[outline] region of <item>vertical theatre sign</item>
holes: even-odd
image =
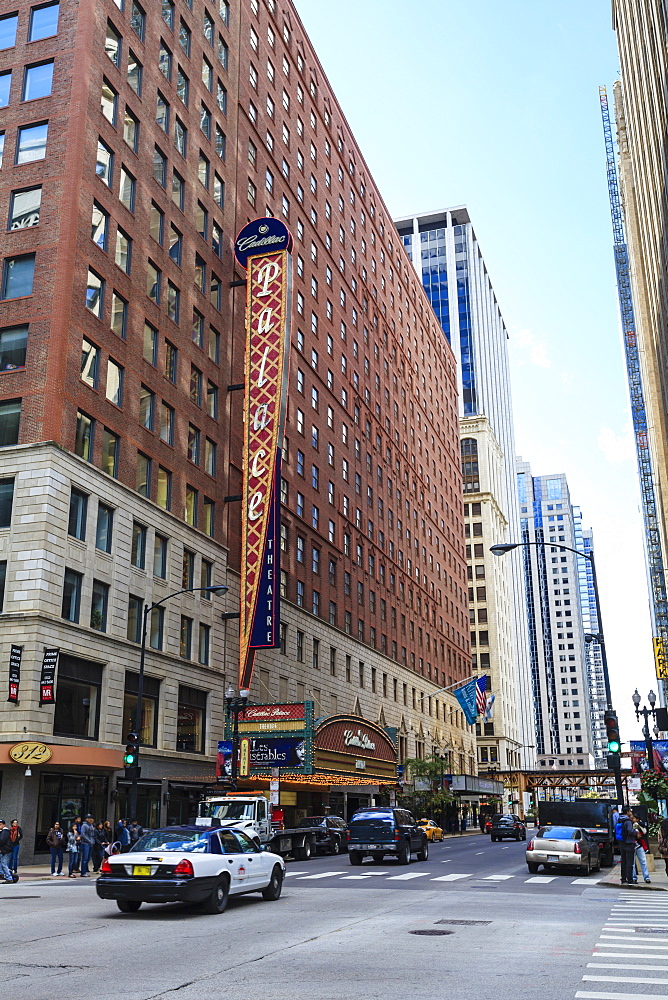
[[[9,669],[9,688],[8,701],[18,703],[19,699],[20,671],[23,649],[23,645],[12,645],[10,650]]]
[[[290,308],[291,302],[291,262],[292,236],[281,220],[263,217],[241,229],[235,244],[235,258],[247,271],[244,434],[239,687],[248,689],[251,682],[255,650],[279,646],[279,583],[280,463],[284,426],[287,389]]]

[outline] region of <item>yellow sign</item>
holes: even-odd
[[[250,739],[244,736],[240,741],[240,756],[239,771],[240,777],[247,777],[250,769]]]
[[[666,645],[664,640],[659,637],[653,637],[653,643],[656,675],[657,679],[668,679],[668,657],[666,651]]]
[[[9,753],[10,758],[20,764],[43,763],[47,762],[52,756],[52,751],[50,747],[38,742],[25,742],[16,745],[10,748]]]

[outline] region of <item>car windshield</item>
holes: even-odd
[[[539,828],[538,838],[568,840],[575,839],[576,829],[569,827],[548,827]]]
[[[380,824],[386,824],[390,826],[394,826],[394,819],[392,815],[382,813],[370,812],[361,812],[355,814],[351,821],[351,825],[361,822],[366,823],[372,822]]]
[[[500,815],[494,818],[494,822],[501,823],[514,822],[514,817],[511,815]]]
[[[207,842],[203,833],[192,831],[155,831],[145,834],[132,848],[133,852],[144,852],[156,850],[169,851],[205,852],[207,848]]]
[[[312,827],[316,826],[321,825],[325,822],[325,816],[313,816],[311,817],[305,817],[300,820],[297,826],[301,828],[306,827]]]
[[[253,819],[254,809],[254,803],[241,800],[234,800],[229,802],[219,803],[212,802],[208,803],[203,803],[200,807],[200,815],[207,817],[214,817],[222,820],[231,819],[235,820],[244,819]]]

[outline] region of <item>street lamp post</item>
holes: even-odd
[[[172,598],[185,593],[196,592],[209,593],[213,595],[219,595],[228,591],[228,586],[220,586],[196,587],[185,588],[167,595],[160,600],[150,605],[144,605],[143,612],[140,660],[134,730],[139,734],[136,743],[136,752],[133,775],[131,782],[129,820],[136,819],[140,753],[141,743],[143,690],[145,663],[148,617],[151,611]]]
[[[656,711],[655,707],[656,699],[656,695],[651,689],[648,695],[648,700],[650,704],[649,710],[645,705],[641,710],[640,705],[641,697],[636,687],[632,700],[634,704],[636,717],[638,721],[642,715],[644,721],[643,730],[642,730],[645,741],[648,766],[651,770],[654,766],[654,749],[649,727],[649,718],[656,719]],[[659,730],[655,724],[654,729],[655,737],[658,737]]]
[[[230,684],[226,691],[226,701],[228,712],[233,718],[232,753],[231,776],[231,790],[236,792],[237,788],[238,762],[239,738],[239,730],[238,726],[239,714],[245,711],[249,693],[248,689],[241,689],[237,697],[234,686]]]
[[[603,631],[601,609],[599,596],[595,561],[593,552],[584,552],[562,544],[557,545],[543,541],[535,541],[531,542],[507,543],[498,543],[489,548],[495,556],[501,556],[519,547],[552,547],[571,552],[589,561],[592,573],[592,579],[598,624],[598,634],[585,637],[587,641],[598,640],[601,650],[601,656],[606,698],[606,703],[608,710],[613,710],[606,649]],[[624,801],[623,788],[620,769],[616,768],[614,773],[618,799],[620,803]]]

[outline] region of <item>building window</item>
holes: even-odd
[[[202,530],[210,537],[214,537],[215,533],[215,502],[211,499],[205,496],[203,498],[203,521]]]
[[[205,738],[205,721],[207,696],[206,692],[183,686],[179,686],[176,749],[187,753],[203,753]]]
[[[114,509],[101,502],[98,507],[98,513],[96,529],[96,548],[107,553],[111,553],[112,549],[113,523]]]
[[[184,517],[185,522],[193,527],[197,527],[198,517],[198,499],[199,491],[189,484],[186,484],[186,491]]]
[[[127,622],[127,639],[138,644],[141,640],[143,604],[143,599],[138,596],[130,594],[128,599]]]
[[[123,733],[132,732],[137,732],[142,746],[157,747],[158,713],[160,683],[158,679],[144,675],[142,695],[142,718],[138,721],[136,716],[139,674],[126,670],[125,677],[125,682],[123,712]]]
[[[151,483],[151,459],[139,451],[137,455],[136,478],[136,489],[139,494],[150,499]]]
[[[68,534],[80,540],[84,541],[86,537],[87,503],[89,495],[78,489],[72,486],[70,499],[68,523]]]
[[[109,585],[97,580],[93,580],[90,621],[90,627],[97,630],[105,632],[107,623],[107,617]]]
[[[151,648],[158,650],[162,650],[163,646],[164,626],[164,607],[159,607],[151,609],[149,627],[149,641]]]
[[[115,127],[118,101],[118,93],[104,77],[101,88],[101,101],[100,108],[103,115],[110,123],[110,124]]]
[[[153,575],[161,579],[166,579],[167,575],[167,564],[168,538],[157,533],[155,535],[153,563]]]
[[[98,139],[97,147],[96,174],[108,187],[111,187],[113,170],[113,154],[110,148],[100,139]]]
[[[38,186],[25,190],[12,192],[10,200],[10,208],[8,226],[8,230],[16,230],[30,227],[39,224],[40,218],[42,187]]]
[[[133,527],[131,553],[131,561],[134,566],[140,569],[144,569],[145,565],[147,530],[145,526],[137,522],[133,522]]]
[[[32,8],[31,12],[28,39],[31,42],[56,35],[58,29],[59,3],[51,3]],[[0,47],[4,47],[0,42]]]
[[[87,274],[87,281],[85,299],[86,307],[97,317],[101,319],[102,315],[105,281],[95,272],[89,268]]]
[[[1,297],[4,300],[17,298],[32,295],[35,264],[35,253],[8,258],[4,260]]]
[[[201,664],[205,665],[209,664],[210,630],[210,626],[200,622],[199,629],[198,659]]]
[[[0,447],[18,444],[22,400],[19,399],[0,401]]]
[[[48,130],[48,122],[21,127],[18,130],[15,161],[17,165],[38,160],[45,158]]]
[[[304,662],[304,635],[303,631],[297,630],[296,633],[296,658],[298,662]]]
[[[118,436],[108,428],[104,427],[102,437],[102,444],[100,468],[104,472],[113,477],[117,477],[118,465],[119,441]]]
[[[52,85],[54,62],[51,60],[30,66],[26,66],[24,71],[23,92],[22,101],[28,101],[51,95],[52,90]]]
[[[171,498],[172,472],[159,465],[158,471],[156,503],[165,510],[171,510]]]
[[[87,739],[97,739],[99,729],[100,699],[103,669],[100,665],[66,655],[61,654],[58,661],[54,726],[54,735],[62,735]]]
[[[83,381],[93,389],[97,389],[99,372],[99,357],[100,353],[99,348],[86,338],[82,338],[82,347],[80,377]]]
[[[180,656],[184,659],[188,660],[192,659],[192,634],[193,620],[189,617],[185,616],[181,616],[180,635]]]
[[[77,411],[77,415],[75,445],[75,454],[87,461],[92,462],[93,458],[94,430],[95,421],[82,411]]]
[[[82,583],[83,577],[81,573],[66,568],[64,576],[63,592],[61,612],[61,617],[75,623],[79,623]]]

